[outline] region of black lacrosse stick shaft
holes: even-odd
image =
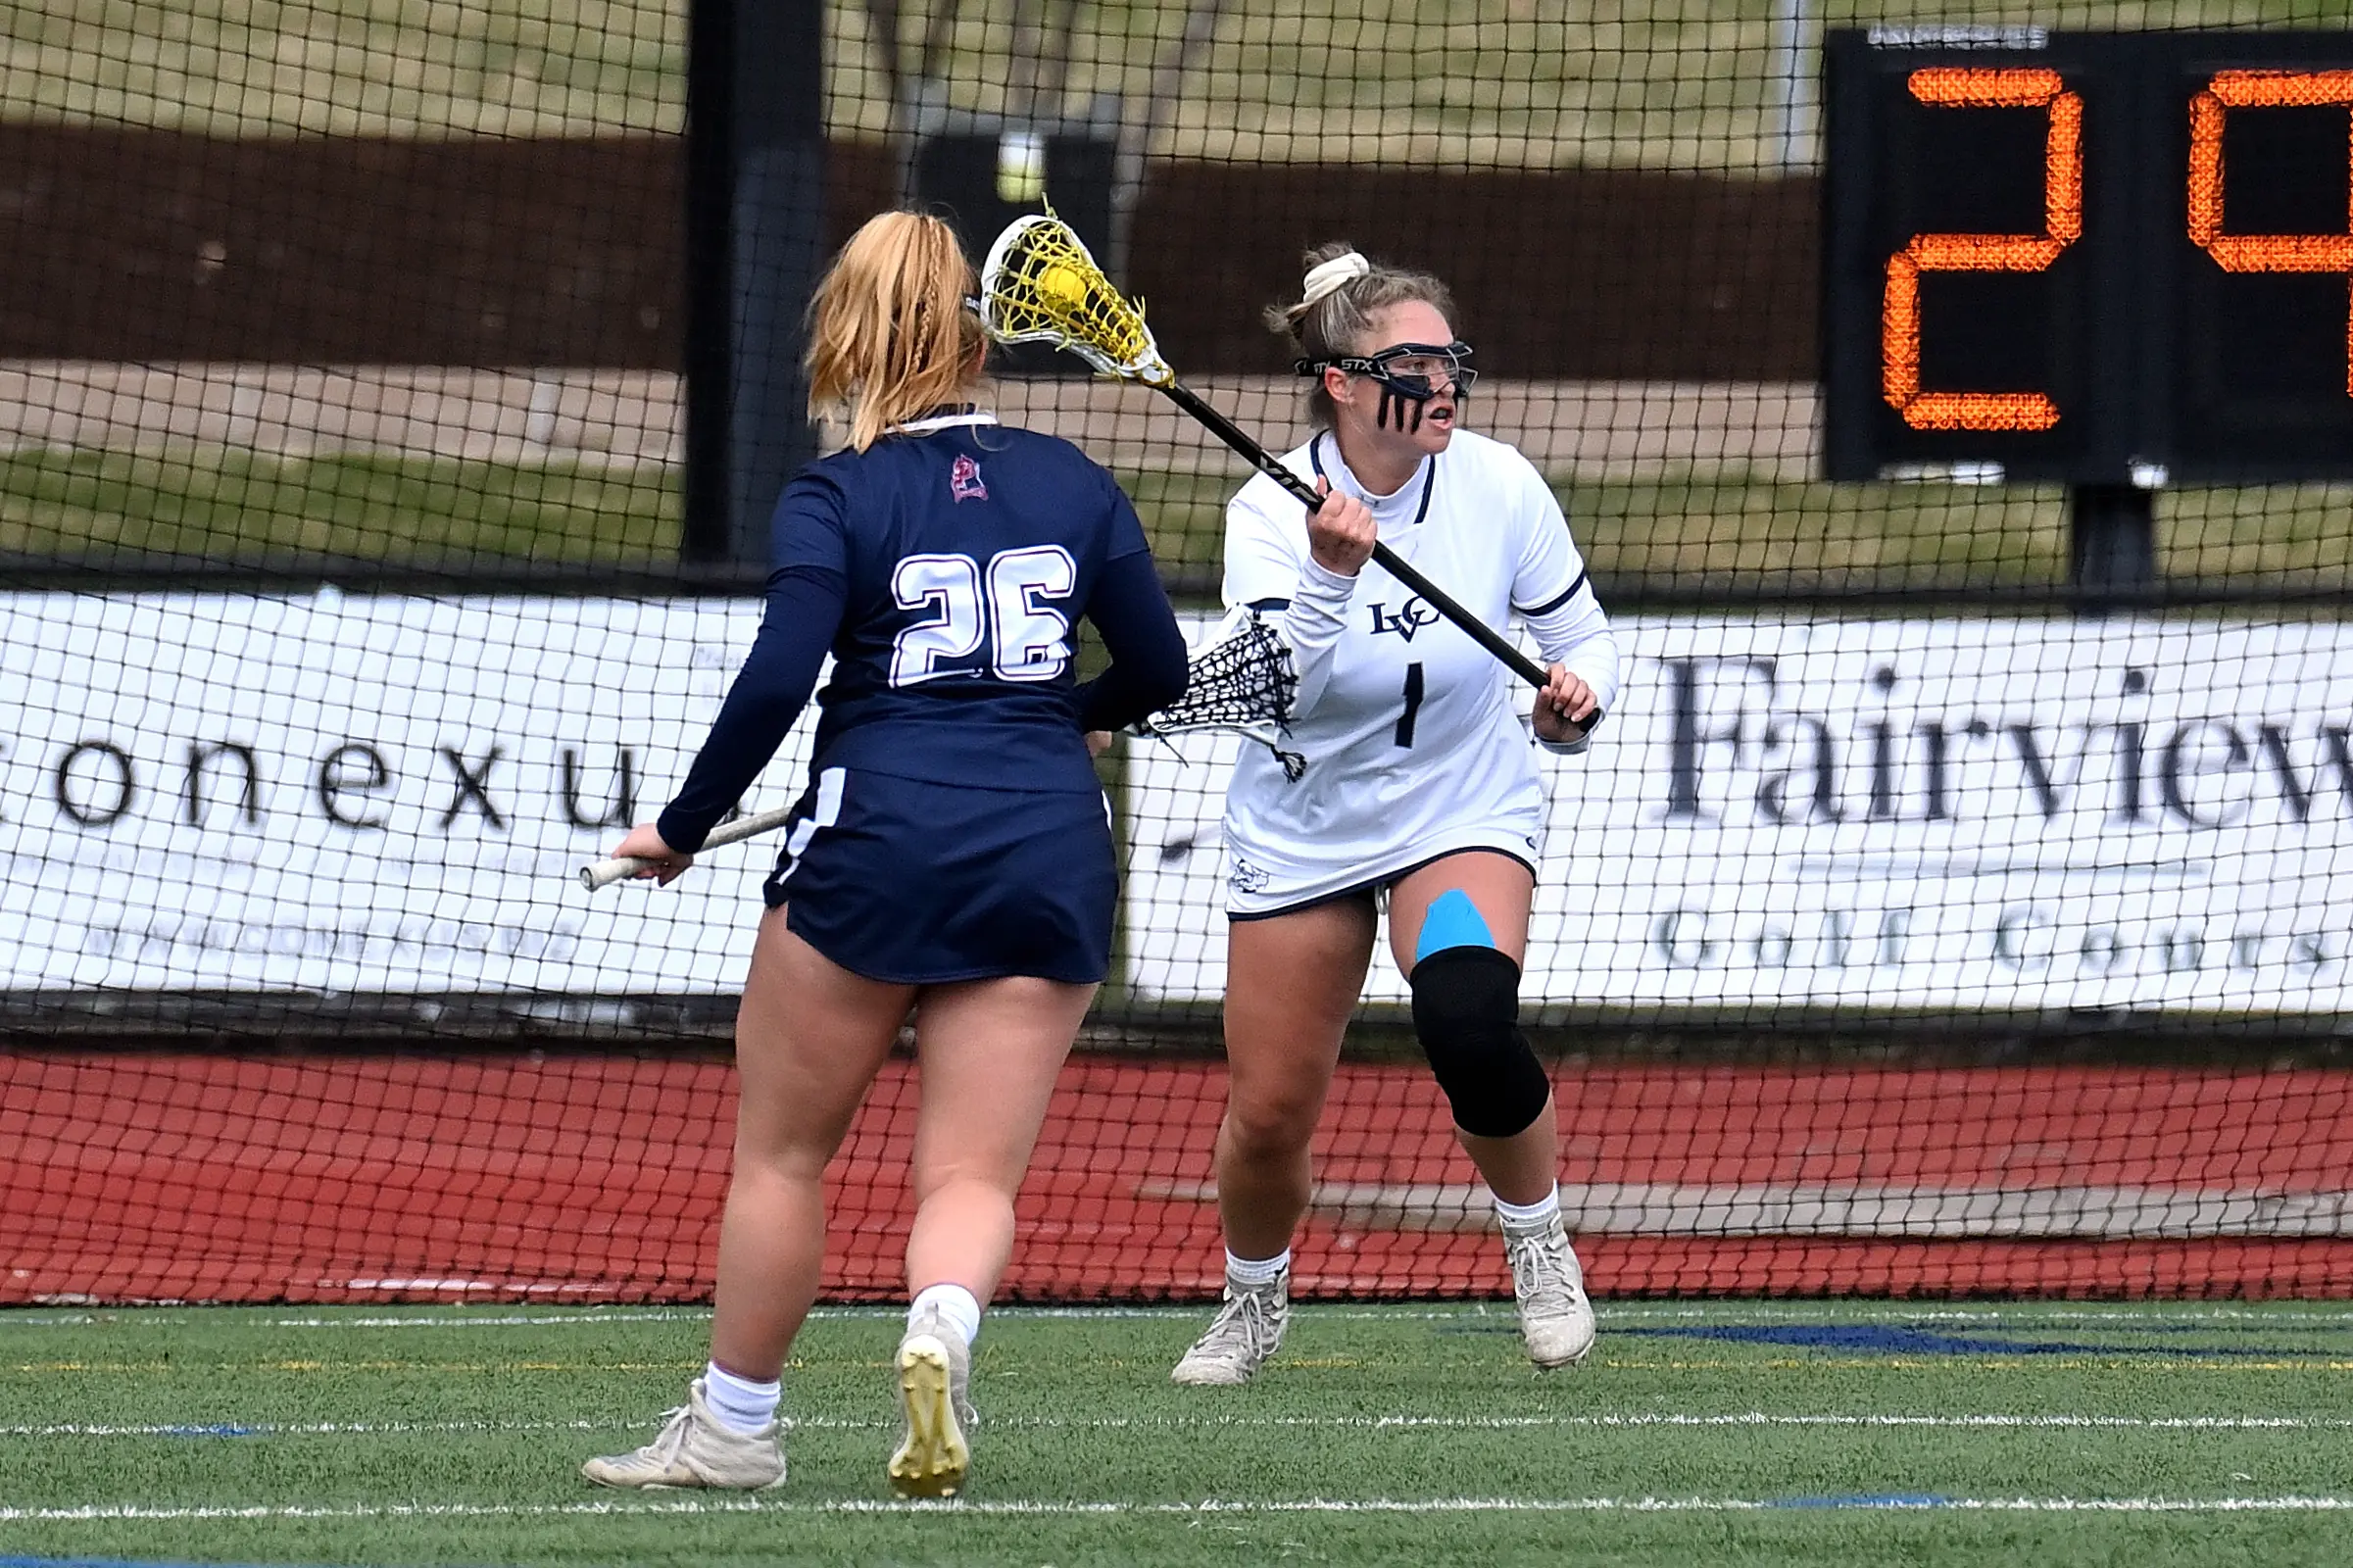
[[[1529,684],[1542,689],[1547,682],[1546,672],[1500,633],[1484,623],[1412,565],[1402,561],[1384,543],[1376,540],[1371,557],[1375,562]],[[1226,444],[1313,511],[1323,500],[1312,487],[1223,416],[1179,382],[1160,383],[1158,388]]]

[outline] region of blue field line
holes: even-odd
[[[1762,1344],[1873,1354],[1948,1355],[2130,1355],[2199,1359],[2217,1357],[2281,1359],[2341,1353],[2313,1348],[2285,1348],[2265,1347],[2099,1344],[2076,1341],[2038,1341],[1866,1324],[1691,1324],[1668,1326],[1620,1326],[1605,1330],[1615,1336],[1701,1339],[1732,1343]]]
[[[183,1562],[170,1559],[127,1559],[79,1556],[60,1557],[21,1555],[0,1555],[0,1568],[263,1568],[257,1565]]]

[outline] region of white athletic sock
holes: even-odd
[[[718,1421],[731,1431],[748,1436],[761,1432],[773,1420],[780,1398],[780,1381],[757,1382],[738,1377],[710,1362],[705,1373],[705,1401]]]
[[[1228,1250],[1225,1255],[1227,1279],[1237,1286],[1254,1287],[1270,1284],[1287,1274],[1292,1262],[1292,1251],[1288,1248],[1274,1257],[1260,1260],[1242,1259]]]
[[[1548,1195],[1534,1204],[1518,1205],[1507,1202],[1498,1196],[1494,1197],[1495,1210],[1505,1223],[1520,1229],[1531,1228],[1548,1221],[1560,1212],[1558,1188],[1556,1183]]]
[[[981,1321],[982,1308],[972,1292],[960,1285],[946,1283],[927,1287],[914,1297],[908,1312],[908,1325],[928,1309],[936,1309],[942,1318],[957,1333],[967,1347],[975,1341]]]

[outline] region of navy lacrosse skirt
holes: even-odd
[[[1106,802],[1100,793],[1012,791],[935,783],[842,767],[826,767],[793,808],[784,849],[762,891],[767,906],[788,906],[787,926],[830,960],[867,979],[904,984],[932,984],[1019,975],[1079,984],[1099,983],[1107,976],[1117,876]]]

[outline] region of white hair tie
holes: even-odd
[[[1359,253],[1349,251],[1311,268],[1303,276],[1303,305],[1310,307],[1355,278],[1368,274],[1372,270],[1370,263]]]

